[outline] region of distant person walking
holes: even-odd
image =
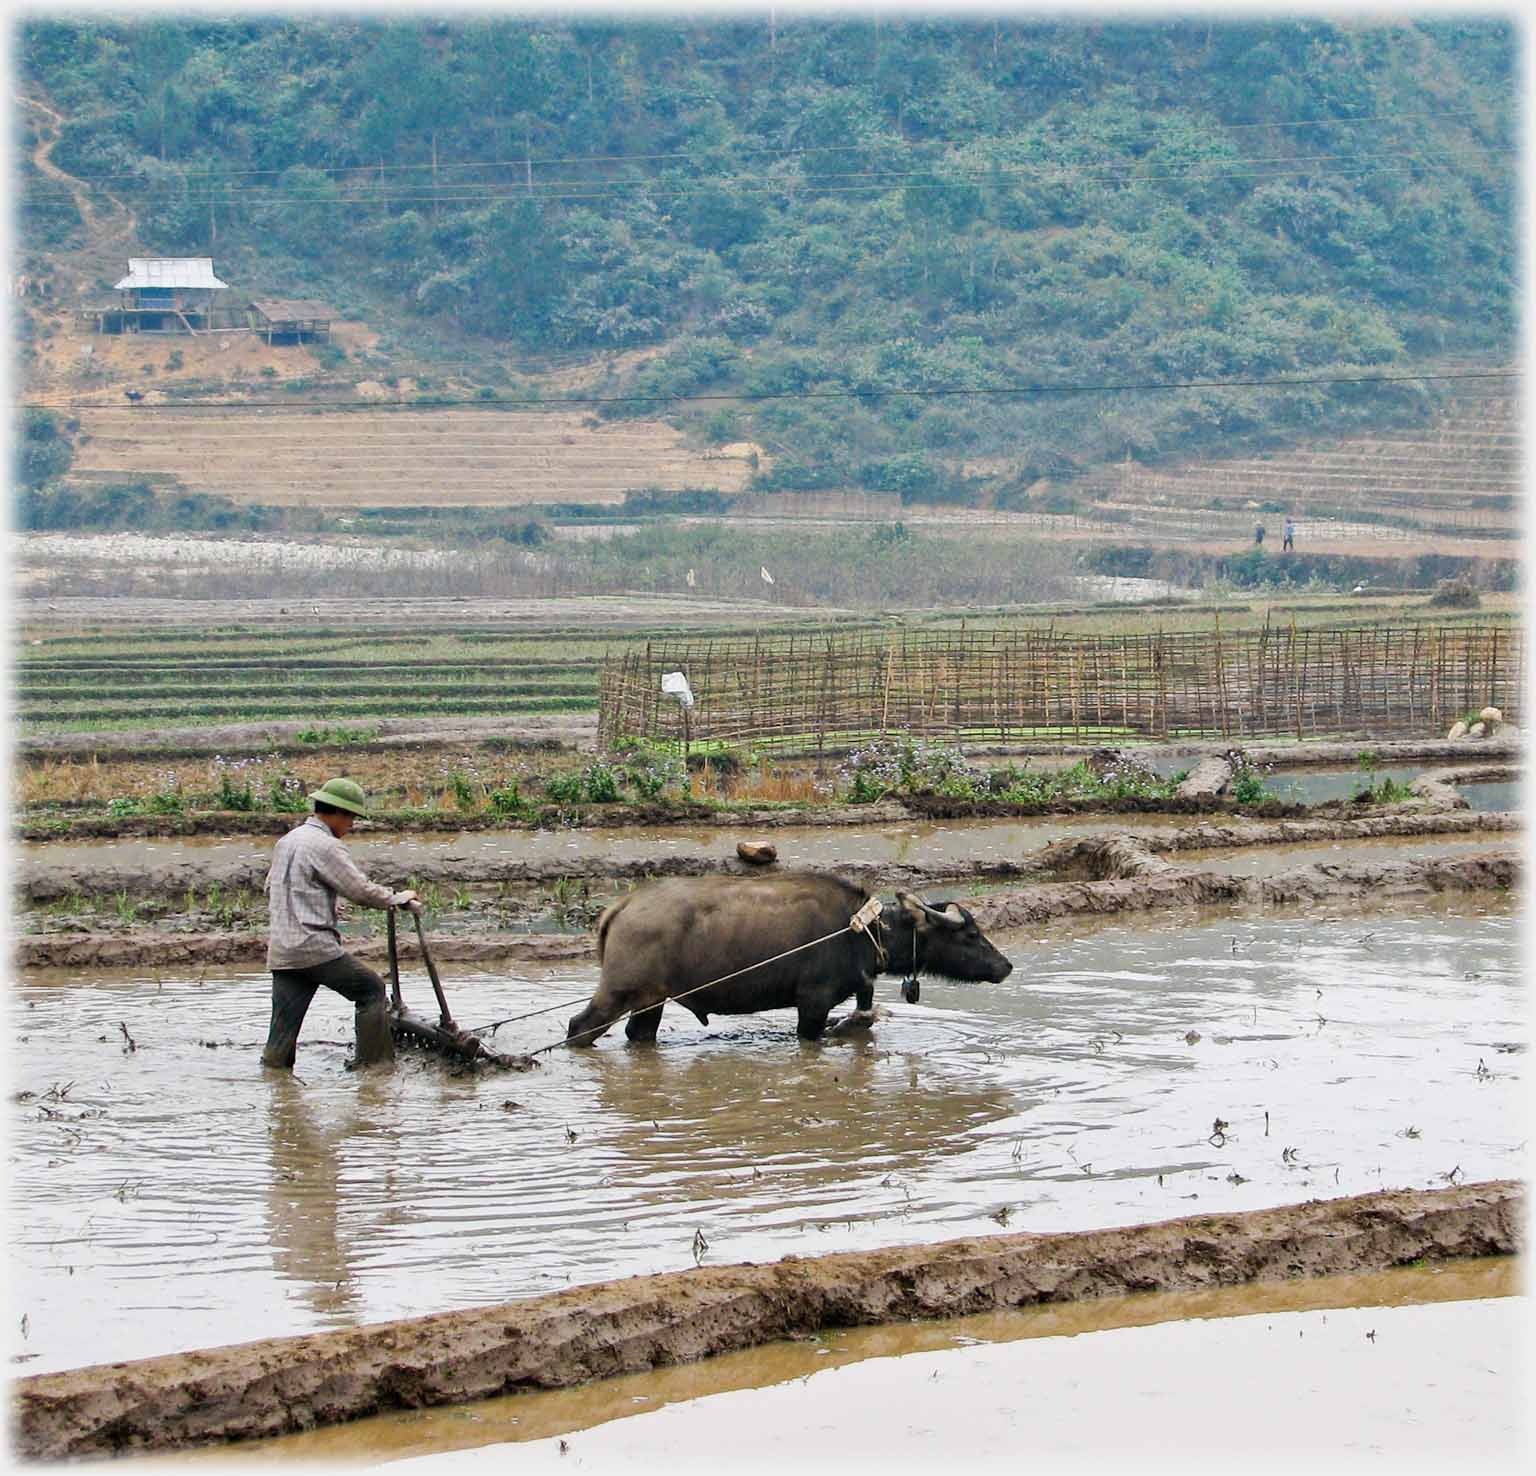
[[[1265,528],[1261,523],[1255,526],[1254,535],[1254,543],[1256,548],[1261,547],[1265,536]]]
[[[1295,524],[1291,518],[1287,517],[1283,529],[1282,551],[1294,551]]]
[[[324,985],[355,1005],[356,1065],[361,1067],[395,1060],[383,979],[344,951],[337,926],[337,896],[373,908],[403,907],[420,912],[415,891],[393,892],[368,880],[341,843],[366,808],[364,791],[352,779],[332,778],[309,796],[316,812],[278,841],[266,882],[270,928],[267,961],[273,980],[271,1024],[261,1063],[269,1068],[292,1069],[298,1036],[316,989]]]

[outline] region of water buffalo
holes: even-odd
[[[625,1014],[630,1041],[654,1041],[666,1001],[676,999],[706,1025],[711,1014],[740,1014],[793,1006],[798,1012],[797,1034],[804,1040],[821,1038],[831,1010],[852,995],[861,1014],[872,1010],[875,977],[880,973],[926,973],[959,980],[1001,982],[1012,968],[958,903],[935,907],[901,891],[881,908],[877,933],[885,952],[883,959],[868,935],[848,931],[774,962],[764,961],[844,928],[870,897],[863,889],[829,875],[793,872],[743,877],[719,875],[668,878],[644,884],[603,912],[596,925],[602,980],[587,1007],[568,1022],[567,1044],[590,1045]]]

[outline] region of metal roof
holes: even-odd
[[[214,275],[211,258],[161,258],[129,258],[129,275],[114,284],[116,290],[155,288],[224,289],[229,286]]]
[[[303,299],[288,300],[282,299],[253,300],[250,305],[270,321],[333,320],[339,316],[331,307],[319,301]]]

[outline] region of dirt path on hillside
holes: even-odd
[[[936,1318],[1145,1291],[1191,1290],[1385,1269],[1414,1262],[1515,1254],[1523,1247],[1524,1187],[1508,1180],[1431,1190],[1391,1192],[1232,1214],[1203,1215],[1139,1226],[1063,1234],[1008,1234],[924,1245],[659,1274],[585,1286],[492,1307],[22,1378],[13,1384],[18,1454],[29,1460],[57,1460],[273,1436],[397,1408],[422,1408],[541,1388],[559,1388],[842,1327]]]
[[[16,94],[16,102],[47,120],[47,132],[39,128],[39,140],[31,155],[31,161],[42,175],[63,187],[71,195],[84,227],[87,243],[77,251],[55,257],[58,263],[69,262],[74,270],[76,295],[83,294],[113,253],[126,258],[125,248],[137,235],[137,217],[122,200],[104,189],[99,192],[110,208],[105,215],[92,203],[92,189],[82,180],[65,171],[53,162],[52,154],[67,119],[53,107],[36,97]]]

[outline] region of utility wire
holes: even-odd
[[[645,180],[569,180],[492,184],[472,189],[459,182],[441,187],[412,186],[405,189],[365,190],[366,179],[348,182],[343,192],[328,196],[309,193],[278,193],[257,187],[196,188],[214,176],[155,181],[139,179],[118,187],[118,193],[182,192],[198,204],[232,207],[267,204],[300,203],[313,206],[430,203],[454,204],[496,200],[583,201],[634,198],[685,198],[721,188],[762,193],[814,192],[821,194],[868,193],[900,188],[923,191],[993,183],[1089,184],[1216,183],[1224,181],[1284,179],[1302,176],[1345,178],[1368,174],[1389,177],[1417,169],[1441,171],[1471,161],[1467,151],[1409,153],[1320,155],[1289,162],[1280,158],[1211,161],[1212,165],[1255,164],[1261,168],[1205,167],[1205,160],[1170,173],[1147,173],[1131,167],[1043,165],[996,168],[982,165],[965,172],[952,170],[871,171],[778,178],[723,175],[676,184]],[[27,198],[38,203],[73,200],[77,194],[63,185],[27,189]],[[1519,152],[1516,146],[1474,145],[1487,162]],[[1376,168],[1372,161],[1392,161],[1395,167]],[[859,180],[852,184],[830,183],[839,180]]]
[[[973,396],[1005,398],[1014,396],[1154,392],[1197,389],[1314,387],[1318,386],[1502,380],[1523,378],[1523,370],[1494,370],[1447,373],[1306,377],[1302,378],[1163,381],[1060,385],[956,386],[917,388],[884,387],[865,389],[755,393],[746,391],[663,395],[573,395],[535,398],[503,397],[490,401],[477,397],[435,399],[430,405],[362,399],[321,402],[264,401],[112,404],[81,400],[15,402],[19,408],[106,410],[121,414],[194,411],[239,412],[274,409],[311,414],[353,410],[426,412],[447,406],[466,406],[489,411],[514,405],[541,408],[576,405],[639,404],[765,403],[898,398],[933,399]]]
[[[342,165],[301,164],[305,167],[324,173],[373,173],[401,170],[445,171],[450,169],[546,167],[577,164],[619,164],[708,159],[708,150],[640,154],[519,157],[498,160],[376,163],[361,162]],[[1472,109],[1442,113],[1383,114],[1358,117],[1234,124],[1179,117],[1183,121],[1227,132],[1244,130],[1350,126],[1363,123],[1454,120],[1482,116]],[[833,146],[811,146],[779,149],[757,148],[725,150],[740,158],[767,156],[790,159],[815,155],[880,150],[963,147],[968,140],[931,139],[919,144],[882,135],[856,143]],[[221,177],[281,175],[291,165],[280,168],[219,169]],[[86,182],[138,178],[133,171],[72,176]]]

